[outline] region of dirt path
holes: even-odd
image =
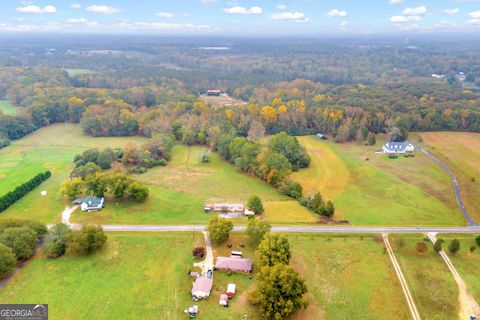
[[[66,207],[62,213],[62,217],[61,222],[69,226],[70,227],[74,227],[75,225],[71,223],[70,222],[70,217],[73,212],[79,207],[77,204],[76,206],[70,207]]]
[[[459,295],[458,297],[460,309],[459,312],[458,319],[470,319],[470,315],[480,315],[480,307],[474,298],[461,277],[454,266],[446,253],[442,249],[439,253],[442,258],[447,265],[455,280],[457,284],[459,291]],[[434,244],[436,240],[436,233],[428,233],[428,237]]]
[[[458,181],[456,177],[450,169],[449,169],[434,156],[430,153],[422,148],[418,147],[416,148],[419,150],[438,165],[439,165],[442,170],[448,174],[452,182],[454,189],[455,196],[460,209],[462,213],[467,221],[471,226],[475,226],[477,225],[473,219],[471,217],[467,211],[463,202],[462,196],[461,195]]]
[[[407,301],[408,306],[410,311],[412,315],[412,320],[420,320],[421,318],[412,296],[408,287],[408,285],[394,254],[391,246],[388,239],[388,234],[382,233],[384,243],[393,265],[398,278],[402,287],[403,292]]]
[[[213,272],[214,262],[214,258],[212,245],[210,239],[208,235],[208,232],[204,231],[201,233],[203,233],[205,238],[206,252],[205,260],[201,262],[197,263],[194,264],[195,267],[198,267],[202,269],[202,274],[205,275],[207,274],[208,270],[212,270]]]

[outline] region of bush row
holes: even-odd
[[[37,174],[34,178],[18,186],[12,191],[9,192],[0,198],[0,212],[5,210],[23,197],[29,192],[46,180],[51,176],[51,171],[45,171],[47,172]]]

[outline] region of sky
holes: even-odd
[[[480,0],[338,0],[334,1],[320,0],[127,0],[26,0],[0,0],[0,32],[53,33],[164,34],[243,35],[309,36],[316,35],[340,35],[406,33],[471,33],[480,34]]]

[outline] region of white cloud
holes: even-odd
[[[133,33],[174,32],[210,32],[218,30],[208,25],[198,24],[192,24],[188,23],[184,24],[160,23],[122,21],[108,22],[87,21],[87,19],[80,18],[68,21],[32,22],[20,22],[12,24],[8,23],[0,23],[0,31],[21,32],[35,33],[36,32],[63,32],[68,31],[78,33],[92,32],[101,33],[110,33],[114,32]]]
[[[394,16],[390,17],[390,21],[394,23],[403,23],[413,21],[420,21],[422,17],[418,16],[410,16],[396,15],[398,16]]]
[[[283,10],[287,9],[287,6],[283,4],[280,4],[275,7],[277,10]]]
[[[469,13],[469,17],[472,19],[480,19],[480,10],[476,11],[474,11]]]
[[[348,15],[348,13],[344,10],[332,9],[334,10],[329,11],[327,14],[328,17],[347,17]]]
[[[392,4],[399,4],[405,1],[403,0],[389,0],[389,3]]]
[[[271,17],[272,20],[293,21],[296,22],[308,22],[309,18],[304,15],[306,14],[299,12],[284,12],[280,13],[272,14]]]
[[[452,16],[458,14],[460,10],[458,8],[454,8],[452,9],[445,9],[444,12],[446,15]]]
[[[217,0],[199,0],[205,5],[206,5],[217,2]]]
[[[469,19],[467,22],[467,24],[472,25],[480,25],[480,19]]]
[[[22,13],[34,13],[38,14],[55,13],[56,11],[56,7],[51,5],[48,5],[42,8],[34,5],[24,5],[26,6],[16,8],[16,11]]]
[[[235,6],[233,7],[224,9],[224,12],[231,14],[240,14],[247,15],[260,14],[263,12],[262,8],[256,6],[249,8],[247,8],[239,6]]]
[[[69,19],[65,22],[72,24],[81,24],[89,22],[88,19],[84,18],[73,18]]]
[[[156,16],[164,18],[171,18],[175,15],[173,13],[167,12],[159,12],[155,14]]]
[[[427,9],[426,6],[421,6],[414,8],[411,7],[407,7],[402,13],[403,15],[410,16],[417,16],[424,15],[427,13]]]
[[[104,5],[91,5],[85,9],[86,11],[94,13],[104,14],[106,15],[113,14],[121,12],[122,11],[118,8]]]
[[[71,8],[76,9],[80,9],[81,7],[81,5],[77,3],[73,3],[75,4],[71,4],[70,7]]]

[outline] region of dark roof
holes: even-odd
[[[238,270],[239,271],[246,271],[251,272],[253,263],[251,259],[247,259],[238,257],[218,257],[216,261],[216,263],[215,267],[219,269],[228,269],[234,271]]]

